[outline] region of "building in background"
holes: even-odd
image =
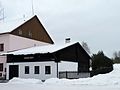
[[[12,22],[6,23],[0,23],[0,77],[4,77],[6,74],[6,55],[3,55],[3,53],[7,53],[9,52],[23,49],[36,46],[41,46],[45,45],[54,44],[53,40],[51,38],[47,32],[44,27],[41,23],[37,16],[35,14],[35,16],[27,18],[19,19],[21,20],[16,20]]]

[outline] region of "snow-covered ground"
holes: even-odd
[[[15,78],[11,80],[7,83],[0,83],[0,90],[120,90],[120,64],[115,64],[114,66],[114,70],[111,72],[107,74],[103,74],[95,76],[91,78],[83,78],[71,80],[65,79],[61,79],[53,78],[49,79],[44,82],[39,81],[41,80],[35,79],[25,79]]]

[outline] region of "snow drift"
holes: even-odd
[[[60,79],[54,78],[56,79],[53,78],[46,80],[44,84],[65,84],[63,85],[68,84],[77,85],[81,84],[79,85],[120,85],[120,64],[115,64],[114,66],[114,70],[112,72],[105,74],[100,74],[90,78],[83,78],[70,80],[68,79]]]
[[[120,64],[115,64],[114,66],[114,70],[111,72],[110,73],[97,75],[93,77],[89,78],[72,79],[63,79],[53,78],[49,79],[44,82],[41,82],[41,80],[35,79],[26,79],[14,78],[7,83],[27,83],[36,84],[51,85],[120,85]]]
[[[28,79],[18,78],[14,78],[12,79],[7,83],[12,84],[41,84],[43,82],[41,80],[37,79]]]

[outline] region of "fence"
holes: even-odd
[[[59,78],[63,78],[72,79],[85,78],[90,77],[90,73],[88,72],[83,72],[79,73],[76,71],[66,71],[62,72],[59,72]]]

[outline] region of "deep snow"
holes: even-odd
[[[67,90],[67,89],[71,90],[75,89],[73,90],[97,90],[95,89],[100,90],[120,90],[120,64],[115,64],[114,66],[114,70],[111,72],[107,74],[103,74],[95,76],[91,78],[83,78],[70,80],[68,79],[61,79],[53,78],[49,79],[44,82],[39,81],[41,80],[35,79],[25,79],[15,78],[11,80],[7,83],[0,83],[0,90],[27,90],[25,89],[32,90],[41,90],[39,89],[44,90]]]

